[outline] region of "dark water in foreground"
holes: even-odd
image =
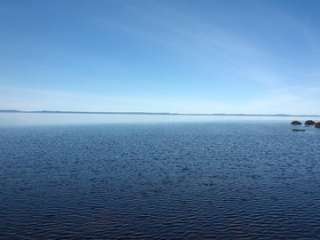
[[[302,133],[292,132],[287,122],[264,122],[257,122],[200,123],[119,124],[64,126],[48,126],[0,127],[0,239],[320,239],[320,130],[312,129]]]

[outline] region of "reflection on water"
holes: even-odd
[[[289,122],[298,118],[292,117],[251,117],[245,116],[241,117],[227,116],[197,116],[175,115],[150,115],[118,114],[63,114],[41,113],[0,113],[0,126],[12,126],[35,125],[50,125],[91,124],[126,123],[164,123],[187,122],[193,122],[240,121],[285,121]],[[299,117],[298,120],[306,120],[310,118]]]
[[[296,133],[291,131],[287,121],[234,121],[189,122],[166,124],[103,124],[67,125],[2,127],[0,133],[0,239],[320,239],[320,190],[320,130],[311,128],[302,133]],[[98,116],[98,123],[105,123],[110,116]],[[14,115],[21,120],[27,117]],[[83,117],[76,114],[69,117]]]

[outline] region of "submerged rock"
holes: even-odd
[[[291,125],[301,125],[303,124],[299,121],[293,121],[292,120]]]
[[[292,131],[297,132],[305,132],[307,130],[305,129],[292,129]]]
[[[316,122],[312,120],[308,120],[306,121],[305,122],[305,126],[313,126],[317,123]]]
[[[316,122],[318,123],[315,123],[315,127],[318,128],[320,128],[320,122]]]

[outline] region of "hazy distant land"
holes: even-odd
[[[159,112],[109,112],[81,111],[50,111],[46,110],[36,111],[14,110],[0,110],[0,113],[38,113],[43,114],[41,113],[50,114],[95,114],[116,115],[156,115],[185,116],[224,116],[251,117],[249,116],[256,117],[320,117],[320,115],[297,114],[251,114],[241,113],[237,114],[221,113],[181,113]]]

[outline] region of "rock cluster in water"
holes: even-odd
[[[306,121],[305,122],[305,126],[313,126],[317,123],[316,122],[312,120],[308,120]]]
[[[310,126],[314,126],[316,128],[320,128],[320,121],[317,122],[312,120],[308,120],[304,122],[304,125],[309,127]],[[296,121],[292,121],[291,124],[292,125],[296,126],[301,125],[302,125],[302,122],[298,121],[294,120]]]

